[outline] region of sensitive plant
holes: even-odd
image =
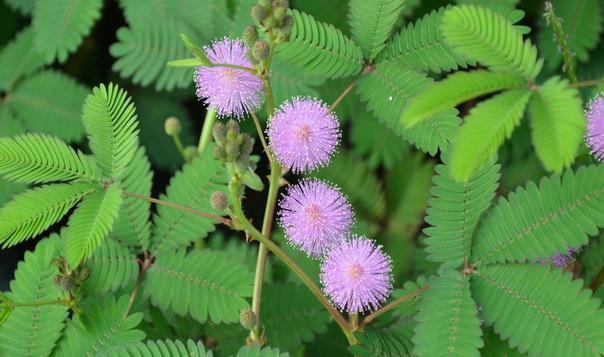
[[[0,54],[0,88],[5,94],[0,109],[0,201],[0,245],[4,250],[41,237],[19,265],[9,291],[0,293],[0,355],[284,355],[290,354],[327,355],[604,355],[604,313],[600,300],[604,275],[604,167],[602,161],[602,95],[588,91],[602,81],[588,77],[579,82],[583,68],[597,65],[602,4],[594,0],[583,6],[563,1],[548,2],[530,15],[543,15],[535,37],[516,1],[461,1],[420,13],[419,1],[383,0],[328,2],[275,0],[179,2],[120,1],[127,26],[120,28],[109,53],[116,59],[112,69],[133,84],[169,91],[180,88],[207,112],[195,145],[191,145],[193,127],[174,103],[186,94],[157,93],[131,97],[129,84],[99,84],[90,91],[61,72],[43,68],[72,54],[100,16],[101,1],[84,2],[76,8],[59,8],[54,0],[39,0],[34,3],[7,1],[8,5],[34,19]],[[157,168],[178,168],[164,192],[155,198]],[[163,105],[169,108],[160,121],[148,119]]]

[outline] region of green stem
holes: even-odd
[[[236,69],[242,70],[250,73],[254,75],[257,75],[256,71],[252,68],[241,66],[224,63],[211,63],[213,64],[207,66],[212,67],[222,67]]]
[[[424,287],[420,289],[407,294],[383,307],[374,312],[366,317],[363,322],[363,325],[367,325],[377,318],[379,316],[407,301],[419,295],[428,289],[428,286],[424,286]]]
[[[33,307],[49,305],[69,305],[70,301],[71,300],[65,299],[59,299],[57,300],[45,301],[33,303],[11,303],[10,306],[14,308],[25,307]]]
[[[267,143],[264,136],[260,122],[256,114],[251,110],[250,111],[250,112],[257,130],[259,137],[260,140],[266,155],[271,163],[275,162],[274,161],[273,157],[270,151]]]
[[[239,198],[239,184],[232,184],[230,187],[234,210],[234,214],[242,228],[254,239],[265,245],[267,249],[281,259],[300,279],[331,315],[346,336],[350,344],[358,343],[353,335],[349,324],[339,311],[333,307],[333,306],[314,282],[280,247],[270,240],[265,238],[261,232],[257,230],[245,216],[242,210]]]
[[[546,14],[549,21],[553,30],[558,47],[562,50],[562,56],[564,60],[564,67],[572,84],[578,81],[573,65],[572,55],[569,49],[567,41],[567,37],[563,30],[561,21],[556,15],[552,4],[550,1],[546,1],[545,5],[546,7]]]
[[[604,281],[604,268],[603,266],[600,270],[592,280],[589,286],[590,289],[594,292],[601,286]]]
[[[204,121],[199,141],[198,146],[198,151],[200,155],[211,141],[213,128],[217,118],[217,114],[216,110],[212,108],[208,108]]]
[[[355,87],[356,83],[357,82],[353,82],[348,86],[344,89],[344,90],[338,97],[330,107],[330,111],[333,111],[345,98],[352,90]]]
[[[175,145],[178,151],[181,155],[185,161],[187,161],[183,146],[181,141],[179,137],[179,135],[172,135]]]
[[[577,88],[592,86],[596,86],[599,85],[604,84],[604,77],[603,79],[599,79],[589,80],[578,82],[570,84],[570,87]]]

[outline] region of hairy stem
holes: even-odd
[[[213,128],[217,118],[217,114],[216,110],[212,108],[208,108],[206,114],[203,125],[198,145],[198,151],[200,155],[211,141]]]
[[[604,84],[604,78],[600,79],[598,79],[582,81],[570,84],[570,87],[577,88],[593,86]]]
[[[352,90],[356,85],[356,82],[352,82],[349,86],[346,87],[342,93],[341,93],[330,107],[329,109],[332,111],[339,105]]]
[[[133,290],[130,295],[129,299],[129,303],[127,308],[123,316],[125,318],[128,316],[133,306],[139,290],[145,273],[152,265],[153,258],[148,252],[144,252],[144,260],[139,262],[140,268],[138,276]]]
[[[230,227],[232,224],[231,220],[228,219],[221,216],[204,212],[187,207],[183,206],[170,202],[161,200],[151,197],[130,192],[124,191],[122,193],[126,196],[145,200],[156,204],[178,209],[182,211],[186,212],[211,219]]]
[[[363,325],[367,325],[381,315],[391,310],[401,304],[407,301],[412,299],[428,289],[428,285],[418,290],[407,294],[385,306],[379,309],[366,317],[363,322]]]
[[[594,293],[604,282],[604,265],[600,270],[594,277],[590,283],[589,287]]]
[[[555,37],[558,47],[561,49],[564,62],[564,68],[567,73],[571,83],[576,83],[578,80],[573,66],[572,57],[573,57],[569,49],[567,41],[567,35],[564,33],[560,19],[556,15],[552,4],[550,1],[546,1],[545,6],[546,14],[546,18],[549,22],[555,35]]]

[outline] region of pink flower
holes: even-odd
[[[279,205],[280,209],[280,223],[284,229],[286,237],[289,243],[305,252],[311,257],[320,257],[333,245],[343,241],[348,234],[354,221],[352,208],[343,194],[336,188],[316,179],[311,179],[303,181],[296,185],[289,187]]]
[[[347,240],[336,246],[328,253],[321,267],[321,280],[324,286],[324,291],[334,304],[342,311],[353,313],[376,310],[386,299],[392,290],[391,277],[391,259],[383,252],[381,247],[366,238],[353,236],[351,239]]]
[[[194,79],[196,83],[196,95],[210,106],[216,109],[220,116],[234,116],[241,119],[247,112],[257,109],[262,101],[263,84],[260,78],[244,70],[217,66],[213,67],[200,66],[196,68]],[[213,64],[228,64],[252,68],[253,66],[247,58],[247,50],[242,41],[226,38],[213,44],[205,49],[205,53]]]
[[[591,149],[592,154],[600,161],[604,163],[604,93],[602,93],[597,96],[588,104],[588,108],[586,112],[587,124],[587,139],[586,137],[587,144]]]
[[[275,154],[277,159],[283,166],[291,169],[295,172],[309,171],[328,163],[339,141],[340,136],[339,123],[335,115],[329,110],[327,106],[317,99],[305,98],[296,98],[281,105],[269,123],[267,130],[271,148]]]

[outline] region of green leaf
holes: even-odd
[[[215,323],[239,321],[239,312],[249,306],[245,298],[252,296],[253,276],[243,264],[229,260],[227,255],[219,252],[202,251],[196,250],[188,254],[183,250],[178,251],[166,251],[156,257],[155,264],[147,271],[144,285],[144,295],[151,298],[151,303],[164,311],[169,310],[180,316],[190,315],[199,322],[206,322],[209,318]]]
[[[82,153],[73,149],[57,138],[42,134],[24,134],[13,138],[5,137],[0,138],[0,174],[12,181],[30,183],[44,183],[56,181],[67,181],[81,179],[95,181],[99,178],[98,170],[93,160]]]
[[[513,264],[515,265],[490,265],[481,267],[472,277],[472,291],[477,301],[482,307],[487,324],[494,324],[495,330],[511,347],[516,348],[522,353],[527,352],[531,355],[553,356],[558,355],[589,356],[604,354],[604,312],[600,307],[600,300],[591,298],[590,290],[582,290],[582,280],[572,280],[572,275],[557,269],[551,270],[549,266]]]
[[[63,217],[84,196],[98,189],[95,185],[84,183],[77,183],[73,184],[60,184],[48,185],[28,190],[20,194],[0,209],[0,242],[3,248],[13,246],[25,240],[39,235]]]
[[[271,74],[270,78],[273,90],[275,103],[277,106],[288,100],[297,96],[305,96],[319,98],[322,97],[315,88],[323,84],[324,82],[321,78],[310,76],[303,72],[297,71],[292,71],[290,66],[283,62],[276,59],[272,61],[271,68]]]
[[[457,72],[450,75],[446,78],[427,87],[418,95],[414,99],[407,107],[400,118],[401,122],[408,127],[412,126],[431,116],[444,110],[453,108],[458,105],[471,99],[487,94],[499,91],[504,89],[519,88],[525,85],[525,80],[521,78],[507,73],[491,72],[480,70],[469,72]]]
[[[581,0],[569,1],[551,0],[556,17],[562,18],[562,28],[566,36],[568,46],[571,53],[575,55],[578,60],[582,62],[587,62],[589,58],[589,51],[595,48],[598,43],[602,40],[601,36],[602,26],[602,5],[601,1],[595,0]],[[554,34],[551,26],[543,19],[539,24],[539,30],[537,39],[537,43],[548,68],[555,69],[563,62],[559,51],[557,42],[554,38]]]
[[[479,320],[477,307],[470,294],[470,279],[456,271],[446,270],[437,277],[434,277],[428,281],[429,289],[422,294],[423,298],[418,307],[419,311],[416,316],[417,324],[413,341],[415,343],[414,354],[420,356],[450,355],[469,356],[480,356],[478,349],[484,345],[481,337],[482,333]]]
[[[210,205],[210,195],[214,191],[228,192],[228,178],[225,168],[222,163],[215,159],[211,149],[206,150],[191,163],[184,166],[182,171],[178,172],[172,179],[165,195],[161,195],[160,199],[174,203],[203,212],[220,215],[225,212],[214,210]],[[154,226],[151,244],[151,250],[157,253],[167,251],[173,251],[179,248],[186,247],[192,242],[207,236],[209,232],[213,231],[219,222],[212,219],[175,209],[171,207],[159,206],[154,217]]]
[[[34,33],[31,27],[27,27],[16,35],[10,43],[6,44],[0,53],[0,90],[8,91],[22,77],[33,73],[44,65],[44,57],[38,53],[33,45],[34,37]],[[21,4],[21,1],[16,2]]]
[[[425,152],[429,152],[433,155],[440,149],[445,148],[457,130],[460,120],[457,116],[457,111],[453,109],[439,113],[427,119],[425,123],[412,128],[404,128],[398,119],[412,101],[414,97],[430,86],[433,81],[424,74],[394,63],[378,64],[375,70],[364,76],[359,80],[358,91],[363,101],[367,102],[367,108],[374,113],[377,118],[395,133]]]
[[[102,0],[74,0],[61,2],[57,2],[53,0],[36,0],[32,23],[35,34],[35,45],[38,50],[43,53],[47,62],[51,62],[56,59],[61,63],[66,61],[69,53],[75,52],[81,43],[84,37],[88,35],[93,25],[101,14]]]
[[[545,168],[549,171],[554,171],[559,173],[573,162],[580,146],[584,139],[585,123],[580,96],[577,88],[570,88],[567,80],[562,80],[558,77],[553,77],[545,82],[534,94],[529,104],[529,110],[531,118],[532,139],[535,150]]]
[[[129,298],[126,294],[116,301],[114,296],[109,295],[102,301],[91,299],[84,301],[81,307],[82,313],[75,315],[68,325],[54,355],[60,357],[83,356],[110,356],[122,346],[126,346],[142,340],[146,336],[143,332],[136,329],[143,317],[142,313],[127,314],[129,302]]]
[[[292,9],[292,15],[294,19],[294,25],[288,42],[283,43],[277,46],[276,53],[277,57],[308,72],[309,74],[327,78],[336,78],[352,76],[361,72],[363,59],[361,49],[349,38],[333,26],[316,21],[312,16]]]
[[[432,225],[423,231],[428,237],[424,241],[428,255],[428,260],[444,263],[458,262],[460,264],[468,260],[474,232],[483,213],[490,205],[498,185],[500,166],[496,164],[496,158],[491,158],[491,160],[483,165],[471,176],[467,182],[460,183],[451,178],[450,158],[445,154],[442,158],[445,165],[436,165],[436,171],[438,175],[433,178],[434,185],[431,191],[433,198],[429,200],[426,222]]]
[[[383,63],[388,63],[392,62],[422,71],[431,71],[437,73],[469,67],[467,65],[475,65],[475,63],[457,54],[444,40],[440,26],[441,20],[446,8],[435,10],[419,19],[414,23],[408,25],[398,33],[392,37],[378,57],[378,62]]]
[[[3,206],[10,199],[16,195],[24,191],[27,187],[26,185],[18,183],[14,183],[10,181],[0,178],[0,206]]]
[[[105,239],[89,258],[86,260],[86,266],[91,269],[91,273],[84,286],[87,294],[92,294],[103,295],[109,292],[113,292],[126,286],[135,280],[139,272],[139,267],[136,256],[125,246],[111,239]]]
[[[94,252],[108,235],[119,212],[120,206],[122,202],[122,192],[120,188],[114,185],[105,190],[100,190],[93,193],[84,199],[70,218],[64,234],[66,241],[66,258],[70,266],[74,268],[78,266],[80,262],[91,256]]]
[[[35,4],[36,0],[4,0],[4,1],[9,7],[18,12],[22,15],[24,16],[31,15],[34,11]]]
[[[471,5],[460,5],[446,10],[442,19],[441,29],[447,42],[459,54],[485,65],[495,71],[506,72],[521,76],[526,79],[534,79],[539,73],[543,64],[543,60],[538,60],[536,47],[528,40],[523,41],[521,32],[502,15],[487,8]]]
[[[331,164],[312,173],[311,176],[328,181],[340,187],[343,193],[347,196],[354,208],[358,209],[360,214],[366,217],[377,220],[385,216],[386,200],[381,182],[378,179],[369,169],[364,161],[360,160],[350,153],[346,152],[342,152],[333,158]]]
[[[286,357],[290,355],[287,353],[282,353],[276,348],[272,348],[267,346],[263,347],[255,344],[249,347],[247,346],[242,347],[237,353],[236,357]]]
[[[349,21],[352,37],[357,44],[362,48],[365,59],[372,60],[379,54],[384,47],[384,43],[390,35],[400,15],[403,8],[404,0],[351,0],[349,3],[350,8]]]
[[[350,133],[350,139],[353,145],[354,152],[358,155],[367,157],[367,163],[370,168],[374,169],[382,165],[388,170],[398,164],[409,149],[408,145],[397,135],[375,120],[371,114],[367,112],[362,112],[352,123],[352,127]]]
[[[542,179],[538,187],[530,181],[525,190],[521,188],[509,195],[508,199],[501,198],[483,219],[477,231],[472,250],[472,261],[477,265],[488,263],[521,262],[542,257],[549,257],[559,252],[566,251],[569,247],[577,248],[588,243],[588,235],[598,235],[598,228],[604,227],[604,165],[579,168],[575,174],[569,170],[561,177],[557,175]]]
[[[602,232],[599,237],[590,241],[589,245],[584,248],[580,258],[580,262],[586,286],[588,286],[592,280],[604,266],[604,232]],[[593,294],[597,294],[601,299],[604,293],[604,289],[599,289]]]
[[[525,355],[518,352],[518,351],[509,347],[507,343],[501,340],[499,336],[493,331],[488,330],[484,332],[483,339],[485,346],[479,350],[482,356],[494,356],[517,357],[521,357]]]
[[[467,181],[477,168],[494,156],[505,140],[510,138],[515,127],[519,125],[524,113],[525,108],[531,96],[531,92],[527,89],[512,89],[480,103],[471,109],[469,115],[464,118],[464,124],[459,131],[454,143],[451,158],[451,175],[453,179],[460,181]]]
[[[16,307],[3,325],[0,325],[0,356],[49,356],[61,334],[68,311],[68,306],[57,304],[26,307]],[[51,261],[60,254],[60,244],[59,237],[55,235],[50,238],[42,240],[37,244],[34,252],[26,252],[24,261],[20,262],[15,273],[15,279],[11,283],[11,291],[8,296],[15,304],[33,304],[56,300],[64,298],[64,294],[54,283],[54,278],[58,273],[58,269]]]
[[[150,212],[151,203],[147,200],[126,196],[123,200],[117,219],[115,220],[114,227],[110,234],[111,237],[138,251],[148,248],[151,233]],[[151,166],[146,156],[144,147],[140,147],[137,151],[131,162],[126,168],[119,184],[122,190],[127,192],[150,197],[151,193],[153,174],[151,170]]]
[[[355,335],[360,344],[349,346],[347,351],[356,356],[366,357],[381,356],[411,356],[412,343],[402,334],[400,330],[404,326],[396,326],[399,324],[395,324],[393,328],[365,331],[364,333],[356,332]]]
[[[84,128],[81,120],[82,104],[86,98],[88,92],[87,88],[79,84],[69,77],[60,72],[49,70],[44,70],[22,81],[11,94],[8,104],[14,111],[16,117],[21,120],[28,129],[35,132],[41,132],[58,137],[68,142],[80,141],[84,135]]]
[[[159,356],[182,357],[212,357],[213,355],[212,351],[206,350],[202,341],[195,342],[192,340],[187,340],[186,343],[179,340],[159,340],[153,341],[139,342],[135,344],[112,351],[112,355],[120,357],[152,357]]]
[[[122,172],[132,159],[138,145],[138,124],[134,105],[127,92],[111,82],[107,87],[102,84],[98,87],[93,88],[93,92],[86,100],[83,110],[83,121],[88,135],[90,147],[103,174],[113,178],[119,177]]]

